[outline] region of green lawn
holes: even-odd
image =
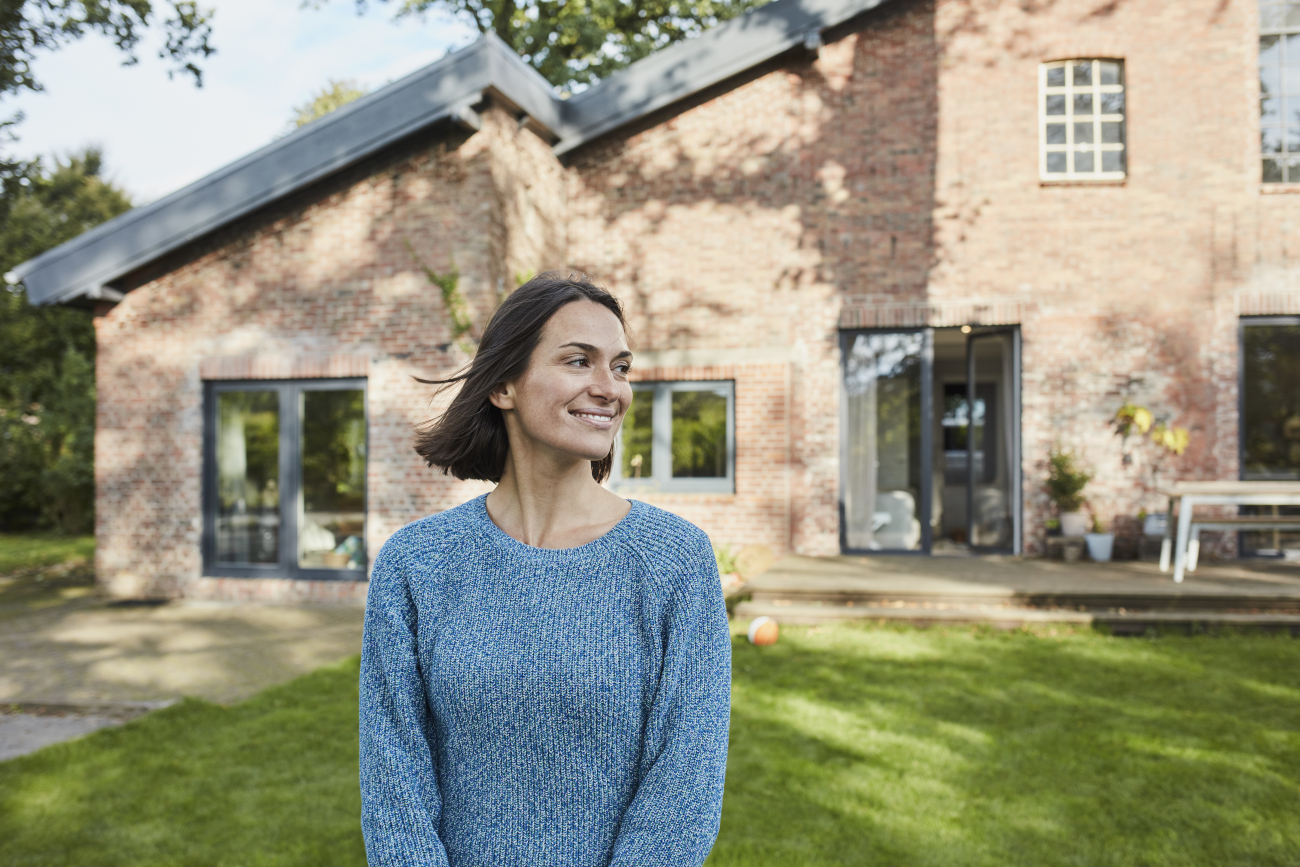
[[[1295,865],[1300,851],[1300,640],[1246,635],[1188,638],[1116,639],[1088,631],[1042,630],[1037,633],[843,626],[787,630],[774,648],[735,644],[735,701],[725,816],[711,865]],[[0,765],[0,865],[157,865],[361,864],[355,744],[356,662],[318,672],[230,709],[193,701],[84,739]]]
[[[0,533],[0,575],[22,570],[77,560],[87,561],[93,558],[95,545],[94,536],[65,536],[48,533],[34,533],[14,534]]]

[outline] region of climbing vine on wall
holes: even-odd
[[[469,337],[472,326],[468,303],[458,287],[460,273],[452,260],[448,273],[440,274],[427,265],[416,252],[408,238],[403,240],[413,259],[431,284],[439,289],[443,304],[448,316],[453,341],[468,349],[473,340]]]

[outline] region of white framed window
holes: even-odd
[[[1074,59],[1041,64],[1039,69],[1040,155],[1040,178],[1045,181],[1122,180],[1127,176],[1124,66],[1122,61],[1106,59]]]
[[[1261,157],[1261,183],[1300,183],[1300,3],[1289,3],[1261,0],[1259,7],[1260,21],[1259,56]]]
[[[618,490],[675,493],[734,493],[735,434],[734,407],[734,381],[687,381],[682,382],[642,382],[633,384],[633,401],[626,415],[617,441],[611,485]]]

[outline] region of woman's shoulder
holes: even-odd
[[[430,557],[457,550],[467,537],[480,531],[482,524],[482,495],[456,507],[421,518],[406,525],[391,535],[382,547],[378,561],[405,562],[413,559],[426,560]]]
[[[716,568],[711,542],[705,532],[689,521],[673,513],[634,499],[632,510],[635,519],[626,536],[626,542],[654,571],[694,574]]]

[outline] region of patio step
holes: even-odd
[[[781,623],[808,624],[842,621],[900,622],[918,625],[960,624],[980,624],[1009,629],[1035,624],[1106,625],[1117,634],[1141,634],[1152,628],[1183,628],[1247,627],[1267,629],[1285,629],[1300,635],[1300,614],[1248,611],[1202,610],[1130,610],[1125,607],[1101,610],[1029,607],[991,603],[960,604],[949,601],[910,603],[900,600],[886,604],[796,602],[787,598],[768,601],[744,601],[735,606],[735,615],[742,618],[769,616]]]
[[[857,589],[848,590],[792,587],[764,588],[760,586],[742,588],[741,593],[748,592],[753,604],[811,606],[821,605],[884,608],[918,608],[928,610],[945,610],[955,608],[1016,608],[1030,610],[1061,610],[1097,612],[1171,612],[1187,614],[1214,612],[1254,614],[1300,615],[1300,598],[1292,596],[1220,592],[1168,590],[1148,593],[1138,589],[1084,589],[1044,591],[1028,590],[1012,591],[1000,588],[969,585],[959,590],[913,592],[898,587],[876,591]]]

